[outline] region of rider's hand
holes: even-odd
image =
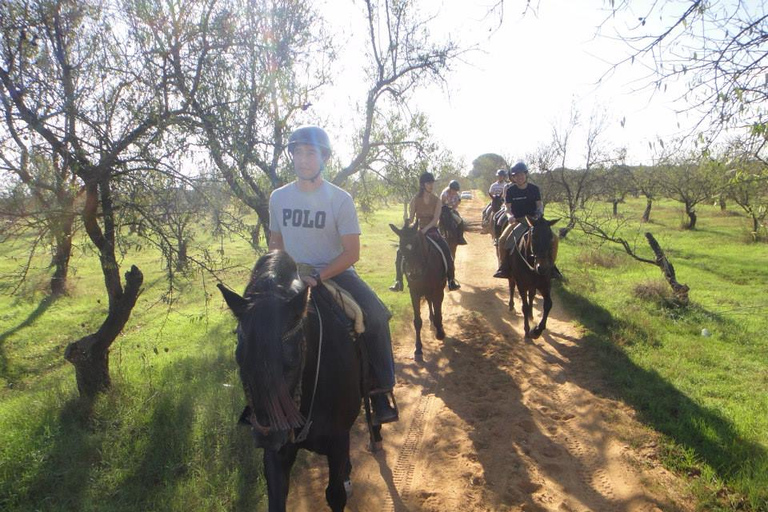
[[[516,221],[516,219],[514,215],[510,213],[507,213],[508,222],[511,223],[515,223]]]
[[[321,283],[320,274],[315,269],[310,275],[301,276],[302,281],[306,284],[311,288],[316,286]]]
[[[317,280],[310,276],[302,276],[301,278],[304,283],[311,288],[316,286],[320,283]]]

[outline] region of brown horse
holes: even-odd
[[[442,305],[446,283],[446,269],[442,254],[433,242],[418,229],[418,224],[411,227],[406,224],[401,230],[390,223],[391,229],[399,236],[399,249],[403,257],[405,273],[408,284],[412,305],[414,318],[413,322],[416,334],[414,360],[423,361],[421,334],[422,321],[421,316],[421,298],[425,298],[429,307],[429,318],[436,331],[436,338],[441,341],[445,336],[442,324]]]
[[[551,291],[551,282],[554,265],[553,252],[553,234],[551,228],[559,219],[548,221],[543,218],[535,220],[525,217],[527,231],[521,236],[517,240],[510,256],[511,276],[510,282],[514,281],[521,297],[525,336],[536,340],[546,328],[547,319],[552,306]],[[543,310],[542,317],[538,325],[532,331],[528,321],[533,318],[533,299],[537,291],[541,294],[543,301]],[[510,304],[513,296],[510,292]]]

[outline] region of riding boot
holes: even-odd
[[[552,279],[564,280],[564,277],[555,264],[552,268]]]
[[[508,279],[510,276],[509,259],[507,253],[505,252],[500,265],[496,272],[494,273],[493,277],[496,278]]]
[[[393,285],[389,287],[389,290],[396,292],[400,292],[404,290],[403,283],[403,266],[402,255],[399,249],[396,254],[396,279]]]
[[[458,236],[458,245],[467,245],[467,242],[464,236],[464,226],[463,222],[457,226]]]
[[[453,291],[457,290],[461,288],[460,284],[454,279],[449,279],[448,282],[448,289],[449,291]]]
[[[373,410],[373,421],[374,425],[380,425],[396,421],[399,419],[399,415],[394,397],[391,391],[387,392],[382,392],[372,393],[370,396],[371,403]],[[392,399],[392,403],[390,403],[390,395]]]

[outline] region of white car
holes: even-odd
[[[462,200],[467,199],[472,199],[472,195],[470,191],[463,191],[465,192],[461,192],[460,197]]]

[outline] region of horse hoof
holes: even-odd
[[[376,453],[380,452],[383,448],[383,442],[381,441],[374,441],[369,444],[369,448],[371,453]]]
[[[443,340],[445,337],[445,331],[442,329],[438,329],[436,333],[436,339],[441,340]]]
[[[533,339],[537,339],[541,336],[542,332],[542,330],[537,328],[531,332],[529,336]]]
[[[351,480],[345,480],[343,484],[347,498],[349,498],[352,496],[353,492],[352,484]]]
[[[413,359],[417,362],[422,363],[424,362],[423,354],[421,353],[414,353]]]

